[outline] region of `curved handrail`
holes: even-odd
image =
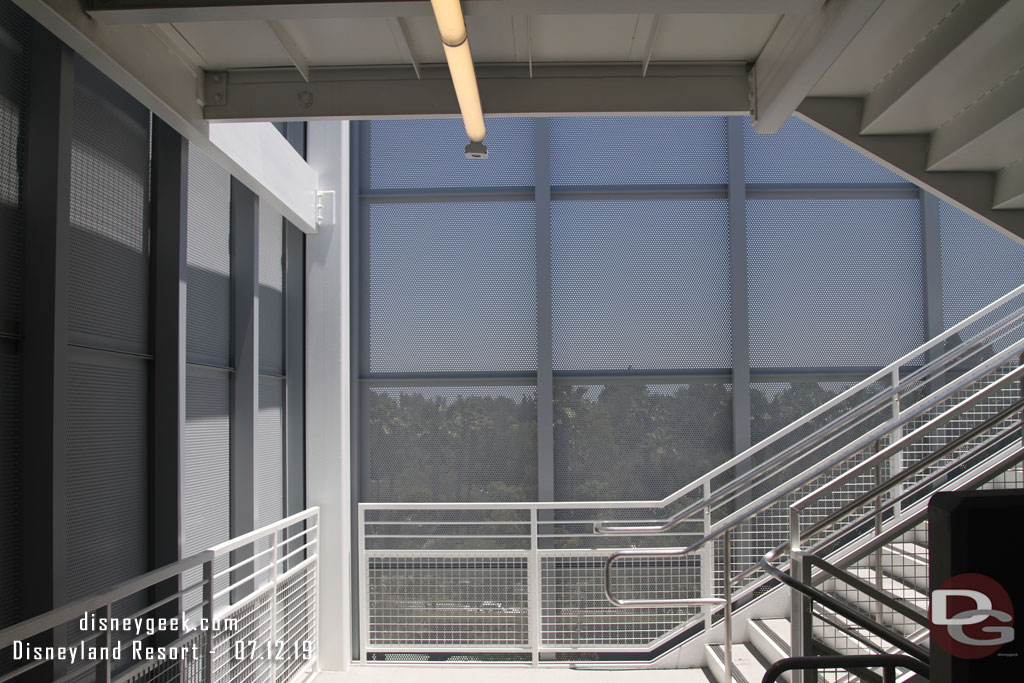
[[[793,670],[813,670],[839,668],[847,670],[865,668],[883,668],[884,674],[883,683],[895,683],[895,668],[907,669],[926,678],[930,678],[930,668],[912,657],[893,654],[862,654],[860,655],[829,655],[785,658],[771,665],[763,676],[761,683],[775,683],[783,673]]]
[[[881,435],[869,434],[842,450],[839,456],[830,458],[818,466],[794,478],[724,519],[703,537],[685,548],[633,549],[621,550],[611,554],[605,562],[604,581],[605,594],[609,601],[615,606],[647,606],[681,604],[662,600],[656,602],[643,600],[619,601],[614,597],[611,587],[611,574],[614,563],[622,558],[684,557],[710,543],[832,469],[863,447],[863,442],[876,440]],[[1023,339],[988,361],[955,380],[917,404],[898,420],[886,426],[885,433],[898,429],[931,409],[1019,353],[1019,347],[1024,348]],[[963,412],[1006,385],[1024,377],[1024,366],[1020,366],[962,402],[900,440],[904,446],[927,435],[936,426]],[[958,444],[950,448],[948,444],[934,452],[928,459],[935,459],[988,430],[995,423],[990,419],[951,442]],[[1005,417],[1024,407],[1023,399],[1000,413]],[[735,581],[757,569],[755,565],[732,579]],[[850,504],[843,507],[849,513]]]
[[[1024,317],[1024,304],[971,339],[941,354],[892,386],[871,397],[843,415],[726,484],[708,498],[691,504],[669,518],[653,525],[633,526],[617,526],[615,522],[604,521],[594,525],[594,532],[606,534],[660,533],[670,530],[710,504],[719,502],[754,478],[763,475],[766,468],[798,457],[799,450],[812,440],[847,424],[880,406],[902,388],[919,381],[921,377],[948,365],[952,366],[973,355],[986,340]],[[743,462],[749,460],[763,449],[821,416],[879,380],[898,371],[903,366],[938,346],[1024,292],[1022,284],[965,319],[852,386],[793,422],[714,468],[707,473],[659,501],[661,507],[665,507]]]

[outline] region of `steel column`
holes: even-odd
[[[68,246],[70,206],[70,173],[74,63],[72,51],[39,25],[33,25],[28,106],[26,121],[23,187],[24,225],[24,290],[22,324],[22,421],[20,469],[21,483],[20,573],[21,619],[37,615],[66,602],[65,558],[66,548],[66,409]]]
[[[254,475],[255,431],[258,407],[258,197],[236,179],[231,179],[231,303],[232,319],[231,344],[233,372],[231,376],[230,532],[233,538],[254,530]],[[251,592],[253,585],[250,581],[232,592],[232,603]],[[242,548],[232,553],[231,564],[252,556],[252,548]]]
[[[540,118],[535,121],[535,183],[536,239],[537,359],[537,383],[538,501],[550,501],[555,499],[553,416],[553,386],[551,244],[550,175],[550,142],[549,119]]]
[[[729,198],[731,307],[732,389],[733,413],[733,453],[739,453],[751,446],[750,416],[750,374],[746,215],[746,196],[743,129],[744,117],[727,117]]]
[[[304,479],[305,435],[305,235],[290,223],[285,222],[285,309],[284,313],[285,331],[285,516],[297,513],[305,509],[305,483]]]

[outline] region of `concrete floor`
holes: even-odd
[[[313,680],[318,683],[546,683],[710,683],[701,669],[673,670],[584,670],[561,668],[497,667],[481,667],[353,666],[347,673],[322,672]]]

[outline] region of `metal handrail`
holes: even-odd
[[[611,594],[611,568],[618,559],[626,557],[682,557],[692,553],[735,527],[767,509],[795,491],[833,469],[865,445],[910,422],[928,411],[1014,356],[1024,344],[1022,340],[989,361],[947,385],[916,405],[898,420],[886,425],[880,433],[871,433],[841,450],[840,455],[829,459],[817,467],[793,478],[719,522],[711,531],[694,543],[684,548],[638,549],[620,550],[610,555],[605,564],[605,593],[609,601],[616,606],[643,606],[649,601],[619,601]],[[1000,387],[1024,376],[1023,365],[983,390],[969,397],[959,404],[957,414],[970,408]],[[927,434],[926,427],[945,423],[951,418],[945,413],[900,441],[905,446]],[[968,431],[969,441],[990,428],[987,422]],[[661,606],[674,603],[662,600],[656,603]],[[748,569],[737,578],[749,574]]]
[[[883,683],[896,683],[896,668],[907,669],[926,678],[930,678],[930,668],[914,658],[902,655],[888,654],[864,654],[862,655],[834,655],[803,657],[791,657],[778,661],[767,670],[760,683],[775,683],[783,673],[793,670],[814,670],[840,668],[849,671],[853,669],[883,668]]]
[[[805,595],[860,627],[903,651],[912,653],[917,660],[925,663],[929,663],[929,652],[920,646],[901,635],[891,632],[872,620],[865,617],[830,595],[796,579],[788,573],[776,568],[766,557],[761,560],[760,565],[764,571],[791,588]],[[882,594],[883,604],[892,607],[899,602]],[[813,564],[816,557],[812,555],[801,555]]]
[[[594,525],[595,532],[608,534],[659,533],[670,529],[710,504],[714,504],[756,477],[763,476],[766,466],[793,458],[798,449],[817,436],[828,433],[879,406],[901,388],[919,380],[921,376],[953,363],[966,350],[973,352],[992,336],[1024,317],[1024,306],[974,337],[926,364],[907,377],[873,396],[844,415],[731,481],[706,499],[693,503],[671,517],[656,525],[640,526],[616,526],[614,522],[607,521]],[[882,378],[898,372],[901,367],[931,350],[1024,292],[1023,284],[955,325],[844,391],[768,437],[733,457],[660,501],[664,506],[699,488],[702,484],[728,471],[740,463],[749,460],[757,453],[781,438],[804,426]],[[857,413],[854,417],[846,419],[850,413]]]

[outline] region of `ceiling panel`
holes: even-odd
[[[639,15],[546,15],[531,17],[532,52],[534,61],[557,62],[598,61],[629,61],[634,40],[644,43],[648,35],[637,35],[637,27],[640,19]]]
[[[652,59],[658,61],[750,61],[758,56],[782,15],[748,15],[732,14],[712,15],[700,14],[678,15],[663,15],[659,24],[658,37]]]
[[[280,66],[291,65],[289,57],[266,22],[258,21],[248,22],[214,22],[177,24],[173,25],[205,61],[209,69],[221,69]]]
[[[380,64],[399,64],[408,63],[408,59],[393,35],[385,18],[364,18],[354,19],[334,18],[314,20],[293,20],[288,22],[293,35],[304,50],[312,66],[368,65]]]

